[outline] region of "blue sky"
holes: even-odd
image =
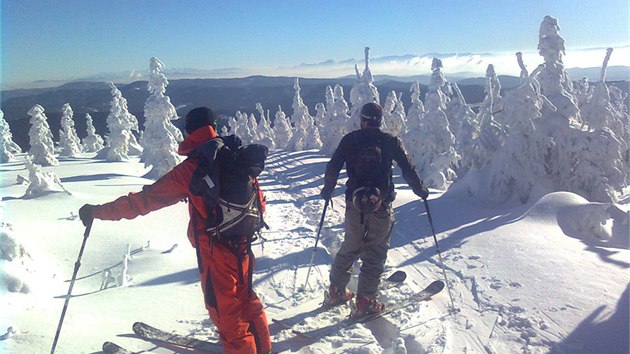
[[[549,0],[480,1],[462,0],[422,1],[418,0],[380,1],[214,1],[190,0],[184,1],[106,0],[2,0],[0,5],[2,77],[3,86],[10,83],[40,80],[63,80],[80,78],[103,72],[121,72],[133,70],[147,70],[150,56],[158,56],[168,67],[205,69],[246,68],[251,72],[270,73],[270,68],[295,66],[301,63],[315,63],[331,59],[339,61],[351,58],[362,59],[364,46],[371,47],[371,57],[395,55],[435,53],[513,53],[517,51],[535,51],[539,25],[546,14],[558,18],[569,55],[585,48],[629,46],[629,5],[627,0],[587,1]]]

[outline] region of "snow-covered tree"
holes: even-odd
[[[455,138],[449,128],[448,120],[444,112],[446,97],[442,89],[446,81],[442,72],[442,62],[435,57],[432,65],[432,74],[428,92],[425,101],[426,111],[424,115],[424,122],[420,130],[420,139],[422,144],[413,147],[415,151],[415,163],[424,181],[428,186],[440,189],[445,189],[448,182],[457,177],[453,169],[460,157],[454,148]]]
[[[68,156],[72,157],[76,156],[82,152],[82,147],[75,128],[72,109],[69,103],[65,103],[62,108],[61,126],[59,148],[60,146],[60,156]]]
[[[378,90],[374,84],[374,80],[369,65],[369,47],[365,47],[364,53],[365,55],[365,67],[363,73],[361,74],[355,65],[355,71],[357,80],[353,86],[350,93],[351,115],[350,113],[351,118],[349,122],[348,131],[359,129],[360,125],[360,111],[364,104],[372,102],[380,103],[380,100]]]
[[[507,198],[513,196],[519,198],[521,202],[527,202],[532,189],[546,173],[545,156],[551,140],[537,132],[536,123],[540,120],[542,107],[544,102],[537,83],[534,78],[525,77],[523,83],[511,92],[505,99],[503,103],[506,116],[510,117],[510,129],[504,143],[493,157],[489,163],[488,192],[498,197]],[[517,56],[524,72],[525,70],[519,52]]]
[[[576,128],[574,133],[577,137],[573,144],[577,151],[574,155],[576,161],[573,174],[569,181],[573,189],[586,195],[589,199],[604,202],[617,200],[615,191],[621,191],[624,186],[628,184],[630,172],[630,167],[624,157],[628,150],[628,142],[624,140],[624,134],[628,128],[627,112],[619,111],[611,102],[610,92],[605,82],[607,65],[613,48],[609,48],[603,63],[600,80],[597,84],[593,93],[591,101],[584,105],[581,114],[584,123],[588,125],[590,131],[586,132]]]
[[[495,81],[492,79],[493,71],[488,70],[486,73],[486,81],[485,96],[484,100],[481,104],[477,116],[477,120],[479,123],[479,133],[477,138],[474,142],[473,154],[470,158],[471,167],[478,169],[483,168],[497,150],[503,145],[507,132],[506,126],[498,122],[494,116],[495,109],[494,102],[494,92],[496,91],[493,87]]]
[[[273,124],[273,128],[274,134],[276,138],[276,147],[280,149],[285,149],[293,134],[292,129],[288,120],[280,105],[279,104],[275,117]]]
[[[319,136],[319,131],[315,125],[313,118],[310,114],[308,108],[303,101],[300,93],[301,89],[299,83],[299,79],[296,77],[294,85],[294,91],[295,91],[292,108],[293,108],[293,112],[291,116],[291,121],[294,126],[294,130],[293,135],[286,148],[287,150],[296,151],[311,149],[320,149],[322,146],[321,138]]]
[[[479,134],[479,125],[476,119],[476,115],[472,109],[467,103],[462,93],[457,84],[453,83],[452,88],[454,95],[447,107],[451,116],[450,125],[455,136],[455,149],[461,157],[461,159],[455,168],[456,175],[461,178],[466,174],[472,165],[472,157],[474,156],[475,142]]]
[[[258,123],[253,113],[251,113],[247,119],[247,125],[249,130],[252,134],[252,138],[251,142],[253,143],[257,143],[260,141],[260,137],[258,134]],[[247,114],[244,115],[247,116]]]
[[[34,198],[46,194],[54,192],[63,192],[65,190],[61,184],[59,177],[51,171],[44,172],[39,164],[34,163],[31,158],[32,154],[25,158],[25,167],[29,173],[29,182],[24,198]]]
[[[391,91],[386,100],[385,106],[382,108],[384,109],[382,130],[386,131],[396,136],[401,136],[405,134],[407,130],[406,116],[402,99],[402,92],[398,96],[395,91]]]
[[[275,149],[276,147],[275,139],[275,135],[271,127],[269,120],[266,116],[263,108],[261,103],[257,103],[256,108],[260,115],[260,120],[258,124],[258,131],[259,143],[266,146],[270,149]]]
[[[419,147],[422,143],[420,139],[425,110],[424,105],[420,98],[420,84],[416,81],[410,86],[411,98],[411,105],[407,114],[407,132],[402,136],[403,144],[407,147],[409,155],[412,161],[416,161],[418,158],[415,147]]]
[[[333,107],[335,100],[333,89],[329,84],[325,90],[325,98],[324,113],[323,117],[319,120],[320,128],[320,137],[322,141],[323,145],[323,150],[325,150],[330,143],[333,132],[330,130],[333,126],[333,117],[332,113]],[[320,111],[318,111],[316,106],[316,110],[319,116]]]
[[[148,178],[157,179],[161,177],[169,171],[180,162],[180,157],[177,153],[178,145],[183,139],[181,131],[173,125],[171,121],[177,119],[177,113],[169,98],[165,94],[168,81],[166,77],[162,72],[164,65],[157,57],[150,58],[150,75],[148,83],[148,90],[151,94],[145,103],[144,109],[145,121],[145,127],[141,141],[143,149],[142,156],[142,160],[145,164],[145,167],[152,167],[151,171],[144,176]]]
[[[544,59],[545,67],[540,73],[537,78],[541,85],[543,93],[556,109],[556,114],[549,115],[550,118],[556,118],[575,121],[579,120],[577,102],[573,95],[574,89],[572,81],[565,70],[562,58],[565,52],[565,41],[559,34],[560,29],[557,19],[551,16],[545,16],[541,24],[539,31],[539,40],[538,47],[539,53]],[[547,115],[546,107],[543,107],[543,115]]]
[[[255,139],[255,134],[251,130],[249,122],[249,116],[247,113],[243,113],[237,110],[236,114],[236,126],[234,130],[234,134],[235,134],[242,140],[243,144],[248,144],[252,143]]]
[[[15,154],[22,153],[22,149],[14,142],[12,138],[12,134],[9,126],[7,122],[4,118],[4,114],[2,110],[0,110],[0,163],[8,162],[13,160]]]
[[[348,104],[344,97],[343,87],[337,84],[334,88],[333,93],[333,100],[332,105],[329,111],[330,120],[326,128],[327,138],[327,144],[322,147],[321,152],[329,156],[333,154],[340,142],[343,136],[349,132],[350,120],[349,109]]]
[[[31,125],[29,132],[29,138],[30,148],[28,153],[32,158],[33,163],[45,166],[57,165],[59,163],[54,154],[54,145],[52,133],[42,106],[36,104],[30,109],[28,113],[31,117],[29,121]]]
[[[104,148],[104,140],[100,135],[96,133],[96,130],[93,124],[93,120],[90,114],[86,112],[86,131],[87,135],[82,141],[83,148],[85,152],[97,152]]]
[[[503,110],[504,109],[503,98],[501,94],[501,84],[496,73],[495,69],[493,64],[488,64],[486,71],[486,78],[490,83],[486,85],[486,97],[492,97],[492,102],[491,100],[492,108],[491,106],[493,119],[499,124],[507,129],[509,128],[508,115],[507,116]],[[487,92],[487,90],[491,90],[493,94],[489,95]],[[484,101],[482,104],[489,103]]]
[[[96,157],[105,159],[108,161],[124,161],[129,159],[129,152],[131,140],[131,132],[132,124],[126,115],[126,102],[121,93],[113,83],[109,83],[112,95],[112,100],[110,104],[110,111],[106,119],[106,123],[109,131],[107,138],[107,146],[98,153]]]
[[[322,144],[324,144],[324,137],[326,133],[324,126],[325,128],[324,122],[325,122],[327,118],[327,114],[326,107],[324,103],[318,102],[315,107],[316,114],[314,118],[314,124],[316,127],[318,131],[321,141],[322,139]]]

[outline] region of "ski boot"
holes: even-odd
[[[355,318],[359,318],[364,316],[377,314],[381,312],[385,309],[385,304],[374,297],[362,295],[358,295],[355,302],[352,307],[351,316]]]
[[[325,292],[324,302],[324,306],[333,307],[344,303],[349,301],[354,297],[354,293],[346,289],[347,288],[340,289],[333,285],[331,285],[328,291]]]

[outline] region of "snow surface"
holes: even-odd
[[[429,203],[451,293],[458,312],[449,312],[450,300],[446,290],[429,300],[365,325],[355,325],[313,343],[270,323],[276,351],[308,353],[629,353],[630,231],[629,223],[630,193],[627,189],[618,204],[592,203],[568,191],[544,194],[527,204],[482,204],[467,195],[467,188],[451,188],[447,194],[433,189]],[[171,349],[135,338],[130,326],[140,320],[167,330],[204,339],[218,338],[203,306],[194,253],[185,236],[188,214],[183,202],[135,219],[116,222],[95,220],[87,243],[57,347],[57,353],[99,353],[103,342],[112,340],[138,352],[173,353]],[[148,172],[136,156],[125,162],[107,162],[93,159],[95,153],[83,153],[75,158],[61,158],[59,165],[42,168],[57,175],[66,191],[23,198],[28,187],[17,177],[26,175],[23,154],[17,154],[12,162],[0,164],[2,224],[0,230],[0,353],[49,353],[85,229],[76,214],[83,203],[103,203],[153,182],[142,177]],[[320,316],[307,317],[302,314],[316,307],[326,287],[329,267],[343,235],[343,179],[338,182],[333,207],[328,209],[308,286],[303,290],[323,204],[318,196],[327,157],[314,150],[294,152],[272,151],[260,182],[267,196],[268,211],[265,220],[271,227],[253,247],[258,258],[253,282],[270,318],[303,320],[297,328],[307,330],[332,323],[349,312],[344,306]],[[396,224],[393,232],[386,273],[401,269],[409,275],[404,285],[386,290],[382,295],[386,301],[399,301],[437,279],[444,279],[424,205],[416,199],[397,172]],[[349,287],[356,287],[356,270]]]

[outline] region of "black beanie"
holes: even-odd
[[[188,112],[185,118],[185,131],[189,134],[200,128],[204,126],[211,125],[214,129],[216,122],[216,118],[212,110],[206,107],[197,107]]]
[[[368,125],[377,127],[381,125],[383,113],[383,109],[379,104],[374,102],[370,102],[365,104],[361,109],[360,113],[361,121],[365,121]]]

